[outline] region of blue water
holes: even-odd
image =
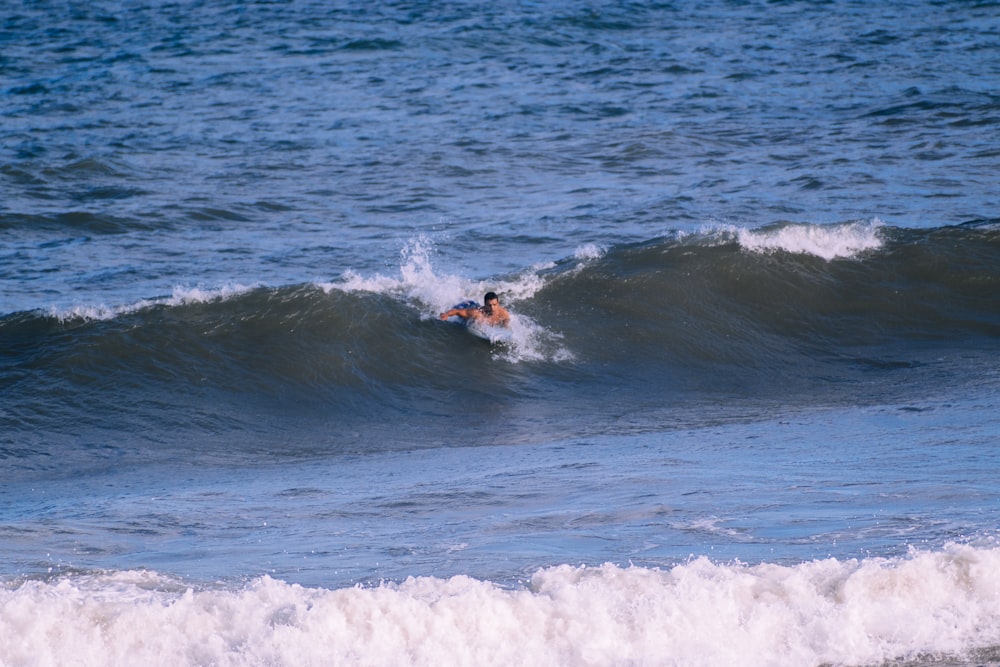
[[[491,3],[210,3],[25,2],[0,11],[0,664],[1000,665],[1000,485],[1000,169],[1000,7],[984,2]],[[512,314],[512,342],[490,344],[436,318],[440,311],[493,290]]]

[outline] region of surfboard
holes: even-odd
[[[511,343],[513,340],[513,335],[510,329],[506,327],[495,326],[470,320],[466,325],[466,329],[475,336],[488,341],[492,344]]]

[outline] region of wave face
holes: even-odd
[[[544,292],[545,321],[561,321],[567,331],[588,330],[575,348],[580,356],[653,377],[672,374],[683,388],[724,394],[747,383],[765,391],[779,390],[790,381],[807,386],[859,378],[856,371],[912,367],[926,362],[934,350],[995,345],[1000,323],[996,294],[1000,237],[995,226],[947,228],[924,232],[883,228],[870,223],[834,227],[782,226],[760,230],[724,229],[704,235],[657,241],[613,250],[600,260],[554,279]]]
[[[592,428],[614,429],[615,415],[647,413],[650,428],[685,419],[685,406],[711,403],[748,406],[760,401],[789,408],[894,400],[974,381],[990,371],[1000,335],[1000,229],[994,221],[927,230],[896,229],[872,221],[837,225],[782,225],[752,230],[718,227],[605,249],[589,247],[566,260],[488,282],[468,281],[433,267],[433,249],[418,240],[403,253],[399,276],[347,274],[336,282],[276,287],[230,285],[216,290],[177,290],[173,295],[115,307],[82,306],[59,312],[18,312],[0,319],[5,420],[10,431],[193,432],[275,433],[288,418],[323,428],[323,447],[357,443],[359,428],[370,435],[365,442],[393,442],[399,420],[406,419],[410,444],[415,430],[434,441],[436,429],[492,418],[510,435]],[[492,346],[435,317],[461,298],[478,296],[494,288],[514,315],[512,345]]]
[[[384,665],[775,665],[916,665],[995,664],[1000,644],[1000,612],[995,601],[1000,552],[996,548],[951,547],[939,553],[916,553],[907,559],[825,560],[795,565],[719,565],[702,558],[668,569],[561,566],[538,571],[525,589],[509,590],[461,575],[448,579],[422,577],[377,587],[331,590],[304,588],[263,577],[238,590],[192,589],[176,580],[143,571],[84,576],[52,582],[32,581],[0,587],[0,663],[100,665],[135,663],[154,665],[335,664]]]

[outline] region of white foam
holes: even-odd
[[[235,283],[228,283],[213,289],[198,285],[193,287],[175,286],[170,296],[140,300],[131,303],[114,306],[104,304],[75,306],[66,308],[51,308],[48,313],[52,317],[65,321],[80,319],[85,320],[110,320],[120,316],[136,312],[157,306],[177,306],[223,300],[250,291],[260,285],[243,285]]]
[[[425,316],[429,317],[463,300],[470,298],[481,298],[488,290],[502,294],[505,302],[514,302],[532,297],[545,283],[535,270],[510,279],[474,280],[453,274],[438,272],[433,265],[432,258],[434,253],[433,244],[424,236],[411,241],[401,250],[399,276],[387,276],[382,274],[366,277],[352,271],[345,272],[341,282],[317,284],[326,292],[333,290],[369,292],[396,296],[421,305]]]
[[[557,332],[548,329],[534,322],[530,317],[516,313],[511,314],[510,328],[512,336],[512,344],[499,346],[494,349],[494,357],[514,363],[525,361],[538,361],[571,362],[576,358],[570,351],[561,345],[562,335]]]
[[[602,258],[606,253],[606,248],[592,243],[577,248],[574,254],[575,259],[582,261],[590,261]]]
[[[873,665],[925,655],[962,656],[974,649],[1000,646],[1000,549],[952,545],[940,552],[911,554],[908,559],[822,560],[793,566],[716,564],[702,558],[668,569],[559,566],[537,572],[528,587],[511,590],[467,577],[406,579],[403,583],[332,590],[305,588],[264,577],[236,590],[186,588],[178,581],[143,571],[66,578],[51,582],[29,581],[0,587],[0,665],[326,665],[588,665],[793,666],[825,664]]]
[[[879,219],[829,225],[803,224],[789,224],[771,228],[750,229],[731,226],[717,227],[713,229],[734,236],[741,247],[750,252],[769,253],[780,251],[818,256],[826,260],[857,257],[861,253],[882,248],[883,242],[880,230],[884,225]]]

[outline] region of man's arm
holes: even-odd
[[[454,308],[440,314],[439,318],[442,320],[446,320],[453,316],[458,316],[464,319],[470,319],[474,318],[476,313],[478,313],[478,309],[473,308],[465,309],[460,309]]]

